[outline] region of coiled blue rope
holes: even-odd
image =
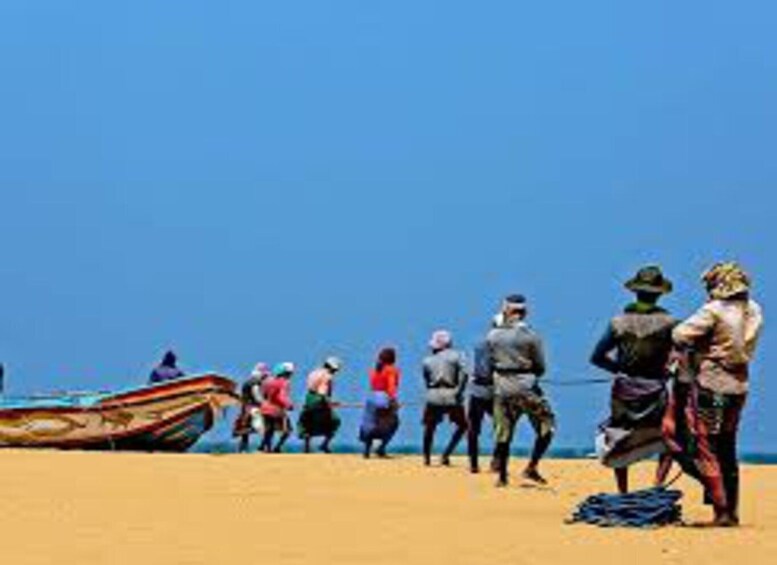
[[[679,523],[682,518],[682,508],[679,502],[682,497],[682,492],[675,490],[670,490],[664,487],[658,487],[625,494],[600,494],[590,497],[580,504],[570,519],[568,523],[585,523],[605,527],[622,527],[645,528],[669,525]]]

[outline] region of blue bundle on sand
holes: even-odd
[[[589,497],[575,511],[568,523],[586,523],[604,527],[631,527],[642,528],[663,526],[679,523],[682,517],[682,507],[678,502],[683,497],[680,491],[659,487],[626,494],[601,494]]]

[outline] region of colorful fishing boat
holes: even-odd
[[[204,374],[114,393],[86,393],[57,395],[48,397],[0,398],[0,447],[183,452],[190,448],[204,433],[211,429],[217,417],[225,408],[238,402],[235,383],[229,379],[215,374]]]

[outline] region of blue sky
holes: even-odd
[[[643,262],[660,262],[677,285],[667,304],[677,315],[688,315],[702,300],[699,271],[718,258],[738,258],[754,273],[758,298],[768,307],[777,288],[774,253],[777,169],[777,44],[772,27],[777,10],[770,2],[655,2],[630,5],[614,1],[522,3],[420,2],[82,2],[76,3],[5,1],[0,8],[0,278],[0,358],[9,367],[9,392],[109,388],[140,383],[164,348],[174,346],[188,370],[215,369],[241,378],[257,360],[295,360],[306,370],[326,353],[340,353],[349,364],[340,386],[341,396],[357,400],[366,388],[366,371],[379,345],[399,346],[406,398],[419,397],[418,365],[429,333],[438,327],[451,328],[464,348],[472,346],[505,293],[524,292],[532,299],[533,323],[547,340],[553,378],[573,379],[598,375],[586,360],[606,322],[629,298],[620,285]],[[769,376],[777,370],[768,326],[753,375],[753,389],[743,428],[745,449],[777,450],[777,394]],[[559,445],[588,445],[607,405],[607,388],[548,389],[561,419]],[[417,413],[406,413],[403,441],[418,439]]]

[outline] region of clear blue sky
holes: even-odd
[[[777,43],[774,2],[542,2],[299,1],[31,2],[8,0],[0,8],[0,308],[0,357],[10,369],[10,392],[117,387],[140,383],[166,346],[175,347],[189,371],[213,368],[241,378],[257,360],[296,360],[305,370],[329,351],[343,355],[349,364],[340,391],[350,399],[360,398],[375,350],[386,342],[400,347],[406,397],[418,396],[418,364],[431,330],[448,326],[467,349],[481,335],[503,294],[523,291],[533,300],[533,323],[547,340],[553,377],[568,379],[596,376],[586,359],[604,324],[629,298],[620,285],[641,263],[658,261],[677,285],[667,304],[677,315],[688,315],[703,299],[697,275],[717,258],[739,258],[755,275],[757,297],[768,307],[777,290],[777,267],[771,243],[777,236]],[[744,448],[777,451],[777,363],[768,326],[753,376],[753,391],[744,422]],[[588,445],[607,405],[607,389],[549,389],[560,418],[559,445]],[[417,440],[416,414],[406,414],[403,440]]]

